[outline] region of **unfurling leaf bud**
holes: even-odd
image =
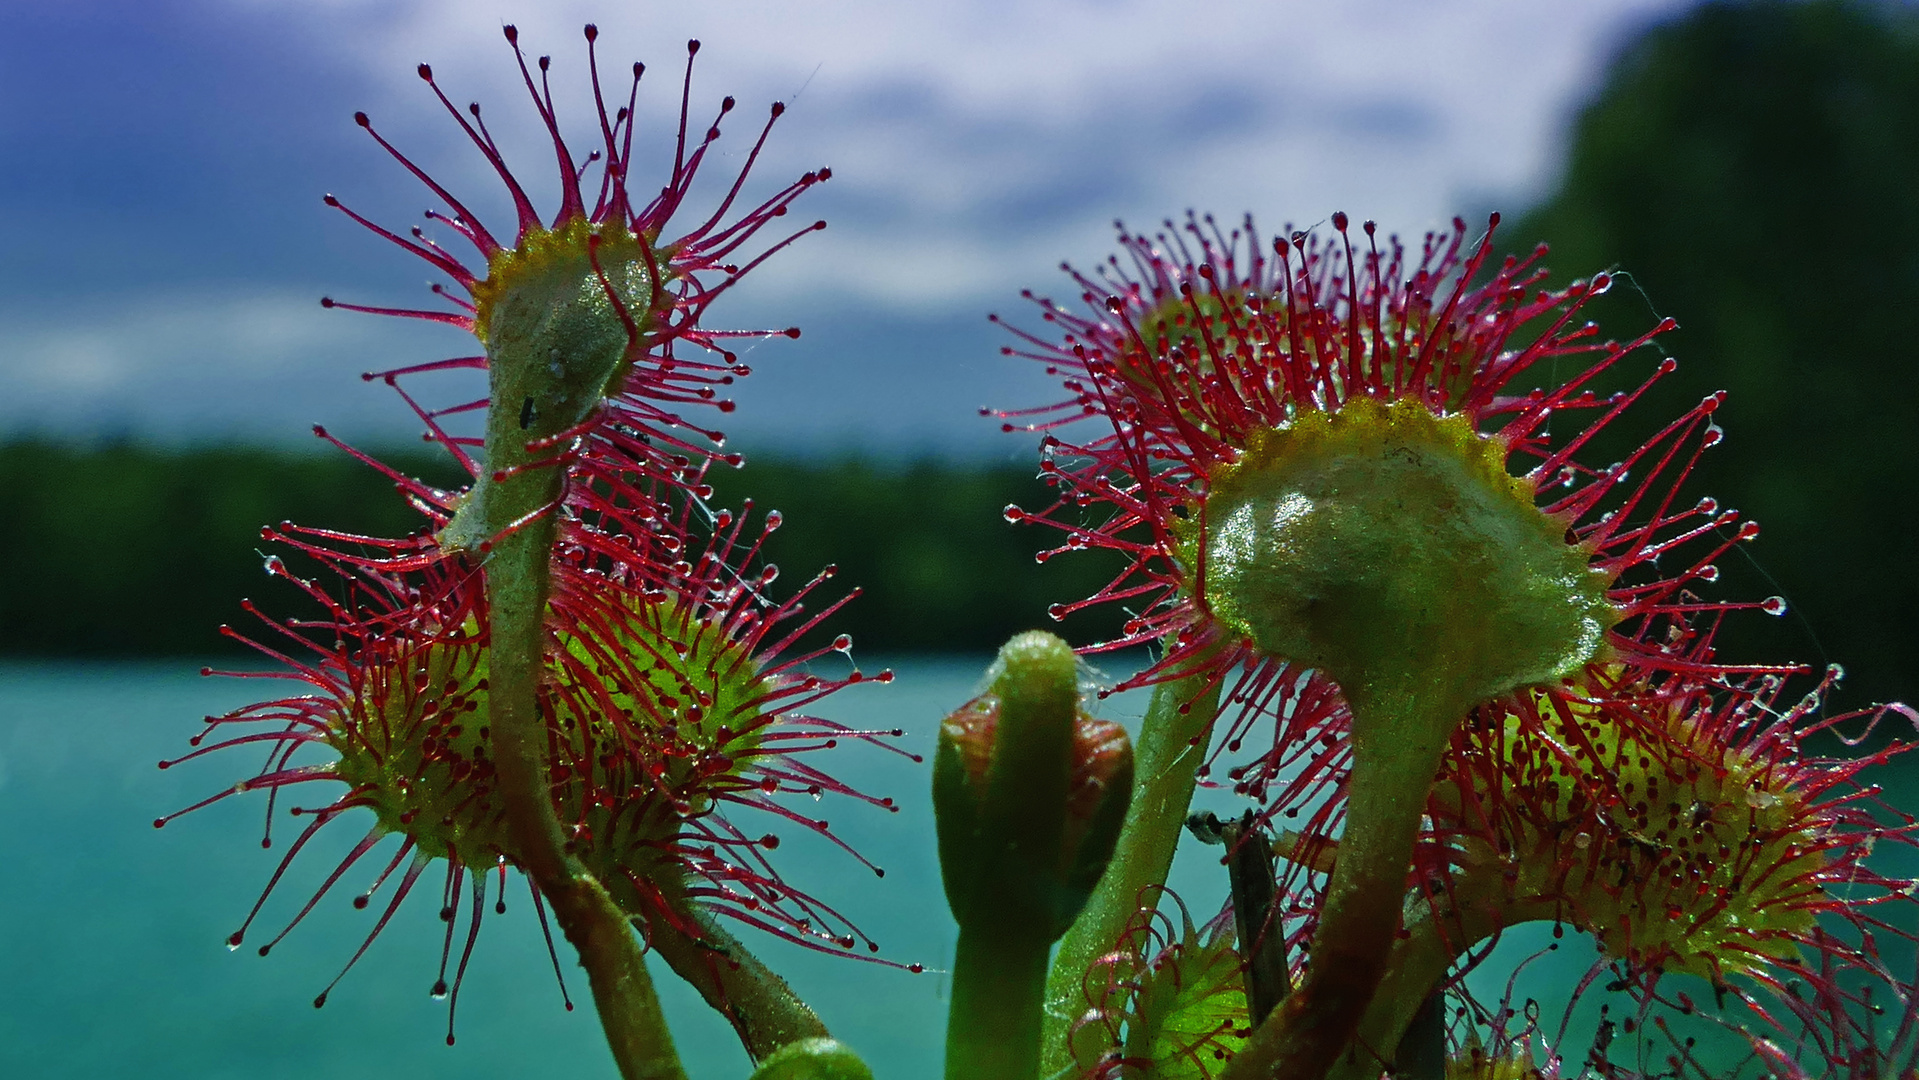
[[[837,1040],[822,1037],[804,1039],[788,1044],[765,1059],[752,1075],[751,1080],[873,1080],[871,1070],[853,1051]]]
[[[933,791],[942,872],[949,904],[962,927],[994,925],[1043,934],[1047,942],[1058,938],[1084,905],[1110,859],[1130,799],[1133,765],[1131,744],[1121,725],[1088,717],[1079,708],[1077,657],[1059,637],[1036,631],[1014,637],[1002,649],[986,693],[961,707],[942,723],[934,771]]]

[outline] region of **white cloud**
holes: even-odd
[[[790,102],[746,197],[826,163],[836,176],[797,207],[796,224],[824,216],[832,226],[767,264],[713,314],[715,325],[805,326],[805,340],[769,349],[726,426],[749,444],[907,446],[993,454],[1005,447],[972,406],[1020,404],[1045,391],[998,357],[985,310],[1020,315],[1019,289],[1060,290],[1059,260],[1094,264],[1108,251],[1115,216],[1145,230],[1192,207],[1232,222],[1251,209],[1267,231],[1322,221],[1336,208],[1415,236],[1467,204],[1522,205],[1549,185],[1563,124],[1631,28],[1689,6],[1690,0],[1233,0],[1200,6],[1155,0],[971,0],[951,3],[582,0],[201,0],[304,39],[353,85],[334,102],[342,116],[356,108],[490,221],[511,213],[498,181],[414,73],[427,60],[457,106],[478,98],[517,172],[550,209],[554,160],[498,27],[516,19],[530,55],[553,54],[555,94],[576,153],[594,139],[580,25],[598,19],[603,74],[620,94],[629,58],[644,58],[640,168],[665,169],[688,36],[703,39],[693,92],[696,126],[728,92],[741,101],[707,173],[717,185],[739,168],[770,100]],[[285,437],[311,422],[393,438],[416,426],[391,393],[353,378],[360,370],[429,360],[471,346],[445,330],[322,310],[302,282],[77,301],[67,309],[0,310],[0,431]],[[403,229],[429,198],[371,142],[335,176],[313,178],[383,224]],[[427,298],[408,291],[354,291],[354,299],[407,305]],[[426,386],[429,401],[456,399]]]
[[[315,292],[231,290],[189,291],[116,303],[98,297],[64,306],[0,311],[0,428],[58,435],[113,434],[128,430],[164,435],[229,433],[284,438],[317,421],[346,432],[392,432],[408,416],[383,389],[365,386],[356,376],[363,370],[430,360],[461,344],[458,337],[359,314],[321,309]]]
[[[827,237],[809,238],[807,252],[769,264],[755,290],[766,301],[795,296],[865,301],[921,312],[993,303],[1045,277],[1059,257],[1097,258],[1114,215],[1149,223],[1193,206],[1234,218],[1249,208],[1271,223],[1320,220],[1337,208],[1412,235],[1446,219],[1462,201],[1500,198],[1516,204],[1540,194],[1557,155],[1556,134],[1627,29],[1686,6],[1685,0],[1231,0],[1199,7],[1156,0],[1059,0],[1051,3],[731,2],[726,4],[561,2],[333,0],[300,8],[315,41],[365,73],[368,110],[463,191],[497,186],[412,73],[426,59],[457,102],[481,98],[525,172],[549,167],[499,25],[516,20],[530,54],[552,53],[563,108],[584,122],[581,24],[599,21],[603,70],[620,73],[631,55],[650,63],[643,94],[660,133],[676,98],[685,38],[703,39],[694,92],[696,117],[721,93],[737,93],[743,106],[727,129],[735,156],[746,146],[766,100],[795,101],[761,169],[767,186],[823,161],[835,167],[835,182],[809,203],[833,221]]]

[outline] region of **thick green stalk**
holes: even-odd
[[[1362,1020],[1349,1052],[1340,1058],[1328,1080],[1374,1080],[1396,1055],[1396,1051],[1447,969],[1472,946],[1503,928],[1554,917],[1555,903],[1545,900],[1507,902],[1503,874],[1495,867],[1489,872],[1460,874],[1440,909],[1425,906],[1408,920],[1405,937],[1395,942],[1386,972]]]
[[[825,1026],[779,975],[771,971],[739,941],[716,924],[707,913],[691,903],[674,902],[675,915],[687,925],[698,928],[697,938],[655,919],[646,929],[652,948],[717,1011],[733,1026],[745,1049],[756,1061],[770,1058],[789,1045],[806,1040],[831,1038]]]
[[[1134,786],[1123,829],[1111,859],[1091,899],[1059,943],[1046,984],[1042,1061],[1045,1076],[1057,1075],[1076,1065],[1075,1049],[1082,1051],[1078,1065],[1091,1065],[1107,1047],[1075,1047],[1068,1044],[1072,1026],[1085,1009],[1084,977],[1095,961],[1110,950],[1139,907],[1142,892],[1164,883],[1187,815],[1200,762],[1204,759],[1217,707],[1218,686],[1205,687],[1210,674],[1157,686],[1143,722],[1135,756]]]
[[[1042,1006],[1050,942],[1044,933],[1019,934],[1002,925],[975,926],[962,926],[956,951],[946,1048],[945,1077],[949,1080],[1032,1080],[1038,1075]]]
[[[1396,1063],[1400,1041],[1428,1001],[1433,989],[1456,956],[1429,922],[1408,927],[1413,935],[1399,942],[1347,1053],[1341,1056],[1328,1074],[1328,1080],[1377,1080],[1382,1071]]]
[[[546,732],[540,716],[539,695],[545,674],[546,614],[550,583],[550,559],[556,533],[554,514],[540,512],[560,497],[565,479],[560,468],[546,467],[511,473],[477,487],[473,498],[484,498],[483,518],[492,541],[485,560],[490,652],[489,720],[499,794],[520,864],[547,898],[568,941],[579,953],[612,1054],[625,1080],[685,1080],[636,938],[625,916],[597,880],[567,851],[546,780]],[[526,433],[510,427],[503,409],[488,418],[489,467],[505,471],[526,462]]]
[[[1436,991],[1427,995],[1417,1007],[1398,1041],[1397,1049],[1389,1054],[1394,1080],[1447,1080],[1446,1011],[1445,993]],[[1368,1047],[1354,1047],[1343,1060],[1358,1060],[1363,1054],[1364,1060],[1377,1062],[1383,1060]]]
[[[1221,1075],[1221,1080],[1282,1077],[1286,1080],[1316,1080],[1325,1077],[1356,1031],[1386,971],[1401,920],[1414,847],[1426,801],[1451,729],[1464,710],[1442,695],[1436,703],[1415,693],[1380,693],[1364,688],[1350,696],[1354,715],[1354,763],[1346,788],[1345,826],[1322,905],[1303,985],[1255,1031]],[[1423,987],[1411,1003],[1415,1008],[1424,997]]]

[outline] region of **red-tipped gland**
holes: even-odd
[[[442,362],[447,366],[492,366],[501,360],[496,347],[529,324],[501,300],[508,293],[525,293],[526,308],[578,284],[566,321],[577,325],[582,307],[601,307],[594,317],[619,349],[610,371],[592,347],[583,360],[568,353],[568,365],[587,387],[583,402],[564,402],[542,414],[588,416],[595,401],[605,406],[581,432],[592,437],[623,424],[642,433],[633,439],[612,434],[585,449],[600,456],[623,453],[640,472],[652,472],[649,460],[665,447],[687,447],[673,427],[718,441],[717,436],[660,410],[659,403],[705,402],[725,412],[732,406],[712,393],[708,364],[668,356],[674,341],[726,356],[721,341],[740,332],[706,330],[699,323],[705,307],[793,236],[747,259],[742,247],[818,177],[811,173],[742,213],[737,199],[760,148],[754,145],[730,191],[710,215],[674,227],[707,153],[686,143],[691,70],[681,100],[680,142],[670,172],[653,198],[630,198],[635,120],[632,98],[645,65],[632,64],[634,87],[617,106],[594,88],[600,141],[583,162],[566,147],[554,101],[521,55],[519,61],[532,102],[550,137],[562,172],[558,212],[542,216],[509,165],[475,104],[462,111],[441,89],[429,64],[415,70],[503,182],[515,208],[517,232],[498,240],[454,194],[373,130],[365,112],[354,115],[386,152],[432,191],[444,208],[426,214],[476,247],[486,266],[468,267],[417,228],[407,235],[380,227],[329,198],[329,204],[454,280],[434,290],[460,311],[421,311],[328,302],[328,307],[444,322],[474,332],[488,348],[489,357]],[[420,410],[431,437],[462,459],[466,451],[439,426],[436,412]],[[529,340],[524,351],[543,359],[551,350]],[[502,34],[518,53],[519,33],[509,25]],[[595,250],[584,250],[586,233],[600,240]],[[598,39],[597,27],[586,29],[589,46]],[[542,56],[536,64],[542,74],[551,64]],[[428,369],[420,364],[397,373]],[[588,174],[596,161],[601,175]]]
[[[1132,618],[1108,648],[1162,641],[1163,657],[1126,688],[1212,673],[1230,710],[1214,744],[1231,752],[1262,717],[1277,718],[1272,749],[1231,776],[1240,790],[1292,815],[1309,799],[1343,799],[1345,836],[1391,837],[1341,856],[1318,920],[1311,968],[1320,979],[1238,1066],[1247,1074],[1317,1075],[1342,1047],[1395,932],[1425,796],[1453,726],[1473,710],[1510,707],[1536,692],[1567,708],[1576,683],[1617,662],[1633,685],[1660,675],[1712,685],[1753,671],[1665,643],[1742,606],[1703,602],[1689,592],[1694,572],[1742,538],[1677,496],[1699,453],[1718,439],[1707,405],[1687,411],[1610,469],[1578,464],[1587,443],[1673,367],[1652,361],[1638,386],[1603,398],[1590,387],[1670,325],[1621,343],[1604,342],[1579,311],[1611,278],[1544,291],[1532,260],[1494,260],[1489,238],[1469,245],[1464,221],[1408,250],[1395,241],[1355,251],[1340,214],[1329,239],[1296,232],[1268,243],[1247,223],[1228,232],[1196,216],[1154,238],[1121,233],[1126,257],[1073,281],[1088,307],[1081,313],[1038,300],[1065,338],[1023,332],[1014,353],[1045,363],[1067,393],[1053,406],[1002,413],[1010,427],[1059,435],[1056,504],[1033,517],[1068,533],[1058,551],[1095,547],[1121,552],[1132,565],[1086,604],[1123,602]],[[1417,536],[1411,561],[1373,541]],[[1338,430],[1376,433],[1329,454]],[[1706,550],[1674,558],[1670,550],[1688,542]],[[1488,800],[1518,797],[1507,784]]]
[[[318,619],[265,622],[299,649],[263,646],[307,692],[210,720],[235,735],[200,750],[271,743],[276,763],[188,809],[252,790],[275,794],[305,784],[346,784],[351,805],[373,808],[379,824],[315,893],[314,903],[385,835],[401,834],[398,852],[355,906],[362,909],[389,878],[397,882],[372,933],[378,935],[427,865],[442,860],[456,907],[464,874],[511,859],[514,839],[502,831],[487,715],[489,646],[470,635],[492,619],[476,568],[534,524],[563,519],[553,557],[544,723],[567,753],[550,781],[556,811],[577,853],[631,907],[643,906],[654,878],[704,907],[806,943],[857,941],[836,913],[785,884],[757,854],[740,858],[728,812],[768,812],[824,834],[827,823],[785,813],[777,797],[824,793],[875,802],[809,768],[807,786],[781,785],[772,770],[840,740],[878,739],[803,713],[808,706],[860,677],[825,679],[802,672],[822,652],[780,655],[844,601],[801,605],[820,578],[780,602],[761,594],[758,541],[710,528],[692,509],[720,434],[686,424],[667,410],[714,397],[710,385],[747,373],[719,343],[750,334],[702,328],[704,307],[766,256],[743,246],[817,177],[792,182],[757,205],[736,203],[755,152],[719,206],[688,221],[679,215],[705,151],[679,156],[661,185],[645,184],[638,205],[628,200],[632,107],[599,108],[601,146],[582,164],[562,143],[550,96],[528,83],[561,165],[562,199],[556,215],[536,215],[475,108],[455,107],[422,64],[416,70],[503,181],[519,213],[518,232],[498,242],[453,195],[374,131],[364,111],[354,121],[440,200],[427,228],[389,231],[364,220],[330,194],[323,201],[451,279],[435,291],[459,312],[373,308],[322,298],[323,307],[441,321],[481,335],[487,353],[375,372],[390,385],[413,372],[453,368],[488,370],[503,427],[481,463],[438,425],[442,411],[410,403],[430,433],[480,480],[467,492],[444,492],[384,469],[438,532],[463,511],[478,559],[459,558],[427,534],[391,540],[285,526],[269,537],[332,570],[330,579],[296,579],[276,562],[273,570],[326,610]],[[565,473],[564,495],[489,517],[482,511],[496,472],[504,483]],[[270,894],[308,837],[338,817],[339,804],[298,811],[305,829],[267,885]],[[427,234],[447,229],[474,245],[485,265],[468,268]],[[540,340],[555,320],[598,333]],[[475,889],[469,946],[482,905]],[[454,998],[460,973],[442,966]],[[339,756],[302,764],[306,750]],[[449,723],[456,694],[466,718]]]

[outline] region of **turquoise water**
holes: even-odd
[[[265,959],[252,947],[277,933],[363,832],[344,819],[326,828],[302,853],[238,951],[223,946],[254,902],[300,823],[280,816],[272,851],[259,847],[264,801],[257,794],[231,799],[154,830],[152,819],[203,798],[258,768],[257,754],[228,751],[162,772],[155,763],[184,753],[200,717],[255,700],[279,688],[256,681],[199,678],[191,665],[0,666],[0,834],[7,875],[0,910],[0,1076],[330,1080],[347,1075],[614,1078],[580,971],[561,951],[576,1011],[566,1012],[523,883],[510,880],[504,917],[489,908],[458,1003],[456,1046],[445,1046],[446,1002],[431,999],[444,927],[437,917],[438,871],[429,872],[370,950],[318,1011],[310,1002],[354,952],[380,912],[349,904],[384,863],[370,855]],[[881,881],[837,850],[786,831],[778,863],[792,882],[832,902],[882,945],[884,957],[933,968],[923,975],[815,953],[744,930],[741,934],[815,1006],[835,1032],[866,1055],[882,1079],[935,1075],[943,1040],[945,981],[954,937],[932,851],[926,767],[867,747],[853,746],[811,759],[864,791],[896,798],[899,814],[827,799],[817,807],[838,834],[888,871]],[[852,687],[820,711],[852,726],[906,727],[905,748],[926,753],[939,718],[970,696],[987,658],[897,663],[894,685]],[[657,978],[683,1057],[695,1080],[738,1080],[750,1071],[732,1031],[662,967]],[[1105,716],[1133,720],[1143,699],[1109,702]],[[1219,870],[1200,859],[1191,871],[1202,892]]]
[[[412,1076],[613,1078],[616,1074],[591,1011],[584,978],[561,944],[568,989],[580,1007],[566,1012],[523,882],[510,881],[505,916],[488,914],[458,1002],[457,1045],[446,1047],[447,1003],[431,999],[445,927],[437,918],[438,871],[429,874],[322,1010],[310,1003],[358,947],[383,905],[356,911],[349,902],[385,862],[369,855],[267,959],[253,949],[283,927],[362,833],[343,819],[309,844],[237,952],[223,946],[260,893],[299,823],[281,816],[273,850],[260,848],[263,798],[235,797],[154,830],[152,819],[207,796],[258,768],[254,753],[226,752],[163,772],[155,762],[183,754],[200,718],[271,694],[277,686],[199,676],[183,665],[0,666],[0,845],[6,873],[0,913],[0,1077],[285,1078]],[[816,807],[839,835],[888,871],[881,881],[835,848],[784,829],[778,864],[794,884],[832,903],[881,944],[885,958],[928,966],[924,975],[812,952],[743,929],[741,933],[886,1080],[938,1075],[954,932],[938,880],[924,766],[868,747],[850,746],[812,760],[866,792],[895,798],[899,814],[828,798]],[[939,718],[972,695],[987,658],[898,662],[893,685],[852,687],[819,711],[852,726],[907,729],[903,748],[927,754]],[[1557,1032],[1566,995],[1594,957],[1589,945],[1570,934],[1554,953],[1546,927],[1519,927],[1470,981],[1481,1001],[1498,1001],[1513,964],[1540,953],[1514,984],[1515,1004],[1538,997],[1544,1029]],[[694,1080],[742,1080],[750,1069],[729,1028],[662,966],[656,976],[683,1057]],[[1217,910],[1226,892],[1216,850],[1186,844],[1170,882],[1201,918]],[[1575,1061],[1584,1056],[1604,993],[1584,998],[1561,1047]],[[1135,728],[1143,694],[1109,700],[1101,713]],[[1237,814],[1224,792],[1201,792],[1199,806]]]

